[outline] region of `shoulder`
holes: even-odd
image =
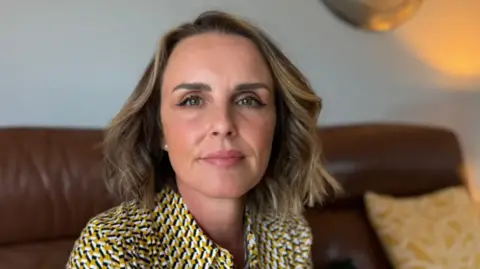
[[[300,215],[300,216],[297,215],[288,217],[285,221],[283,225],[288,229],[288,232],[292,238],[292,242],[298,245],[304,245],[309,246],[312,242],[312,234],[310,226],[308,222],[304,216]]]
[[[271,240],[271,244],[284,247],[288,257],[290,265],[295,268],[299,266],[303,268],[310,266],[311,258],[312,234],[310,226],[307,220],[301,215],[291,215],[284,218],[281,218],[273,216],[265,216],[260,219],[260,223],[263,228],[263,237],[268,234],[267,238]]]
[[[266,215],[259,218],[260,224],[276,234],[276,237],[283,237],[287,238],[293,236],[296,238],[291,238],[295,241],[301,241],[306,243],[310,243],[312,235],[310,226],[307,220],[301,215],[290,215],[286,217],[282,218],[276,216],[270,215]]]
[[[139,203],[132,201],[125,202],[118,206],[104,212],[96,216],[89,221],[87,227],[92,227],[98,230],[102,234],[107,235],[113,239],[124,237],[126,235],[144,232],[149,228],[149,223],[151,216],[151,211],[142,207]]]
[[[94,232],[97,236],[107,239],[114,242],[125,239],[127,237],[140,235],[148,232],[151,227],[151,215],[149,210],[142,207],[137,203],[133,201],[125,202],[118,206],[104,212],[94,217],[89,221],[84,230],[83,233],[90,233]]]
[[[66,268],[102,268],[105,266],[111,268],[116,268],[125,263],[124,257],[128,249],[125,242],[138,241],[134,239],[143,238],[150,228],[149,221],[149,214],[148,210],[141,208],[136,202],[127,202],[104,212],[92,218],[82,230],[78,239],[76,240]]]

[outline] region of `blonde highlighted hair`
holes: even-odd
[[[250,210],[256,213],[272,213],[282,216],[293,214],[301,214],[305,205],[311,206],[315,203],[323,201],[329,190],[337,190],[340,186],[327,172],[322,163],[322,151],[316,124],[322,105],[321,100],[314,92],[305,77],[262,30],[242,19],[230,14],[218,11],[209,11],[203,13],[192,22],[185,23],[171,30],[163,36],[154,56],[132,94],[107,128],[104,141],[107,175],[111,187],[115,188],[123,197],[135,199],[148,207],[153,207],[155,194],[167,184],[174,183],[174,171],[162,147],[162,129],[160,117],[161,80],[169,57],[176,45],[183,40],[194,35],[210,32],[237,35],[247,38],[255,44],[265,59],[273,78],[275,87],[277,121],[269,164],[263,180],[247,194],[247,202]]]

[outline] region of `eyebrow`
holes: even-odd
[[[182,83],[174,87],[173,91],[180,90],[178,89],[197,91],[212,91],[211,87],[207,84],[201,83]],[[264,89],[270,91],[272,90],[264,83],[256,82],[254,83],[244,83],[236,85],[234,90],[239,92]]]

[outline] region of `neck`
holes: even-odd
[[[186,205],[198,224],[206,235],[217,244],[226,249],[233,255],[236,261],[243,261],[244,251],[244,214],[245,204],[243,199],[224,199],[207,197],[200,193],[180,183],[178,189]]]

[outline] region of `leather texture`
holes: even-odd
[[[362,125],[339,126],[320,129],[320,136],[323,142],[325,160],[327,168],[343,186],[344,192],[320,206],[307,210],[306,214],[313,229],[314,236],[313,257],[316,268],[323,268],[331,261],[347,259],[353,259],[354,264],[360,269],[388,269],[392,268],[368,219],[363,201],[363,194],[368,191],[402,197],[422,194],[446,187],[464,184],[463,179],[463,163],[461,149],[456,135],[450,130],[438,127],[400,124],[366,124]]]
[[[0,128],[0,269],[19,268],[64,268],[74,240],[79,236],[81,230],[90,218],[119,203],[107,191],[102,179],[101,130],[87,129],[46,128]],[[329,262],[350,257],[358,268],[378,269],[391,268],[376,236],[367,218],[363,202],[363,194],[368,191],[392,195],[405,196],[421,194],[445,187],[462,184],[462,159],[460,147],[455,134],[449,130],[442,128],[400,124],[364,124],[356,125],[323,127],[318,134],[323,140],[327,169],[343,184],[344,192],[328,200],[322,205],[307,209],[306,214],[314,233],[314,246],[312,252],[315,268],[324,268]]]

